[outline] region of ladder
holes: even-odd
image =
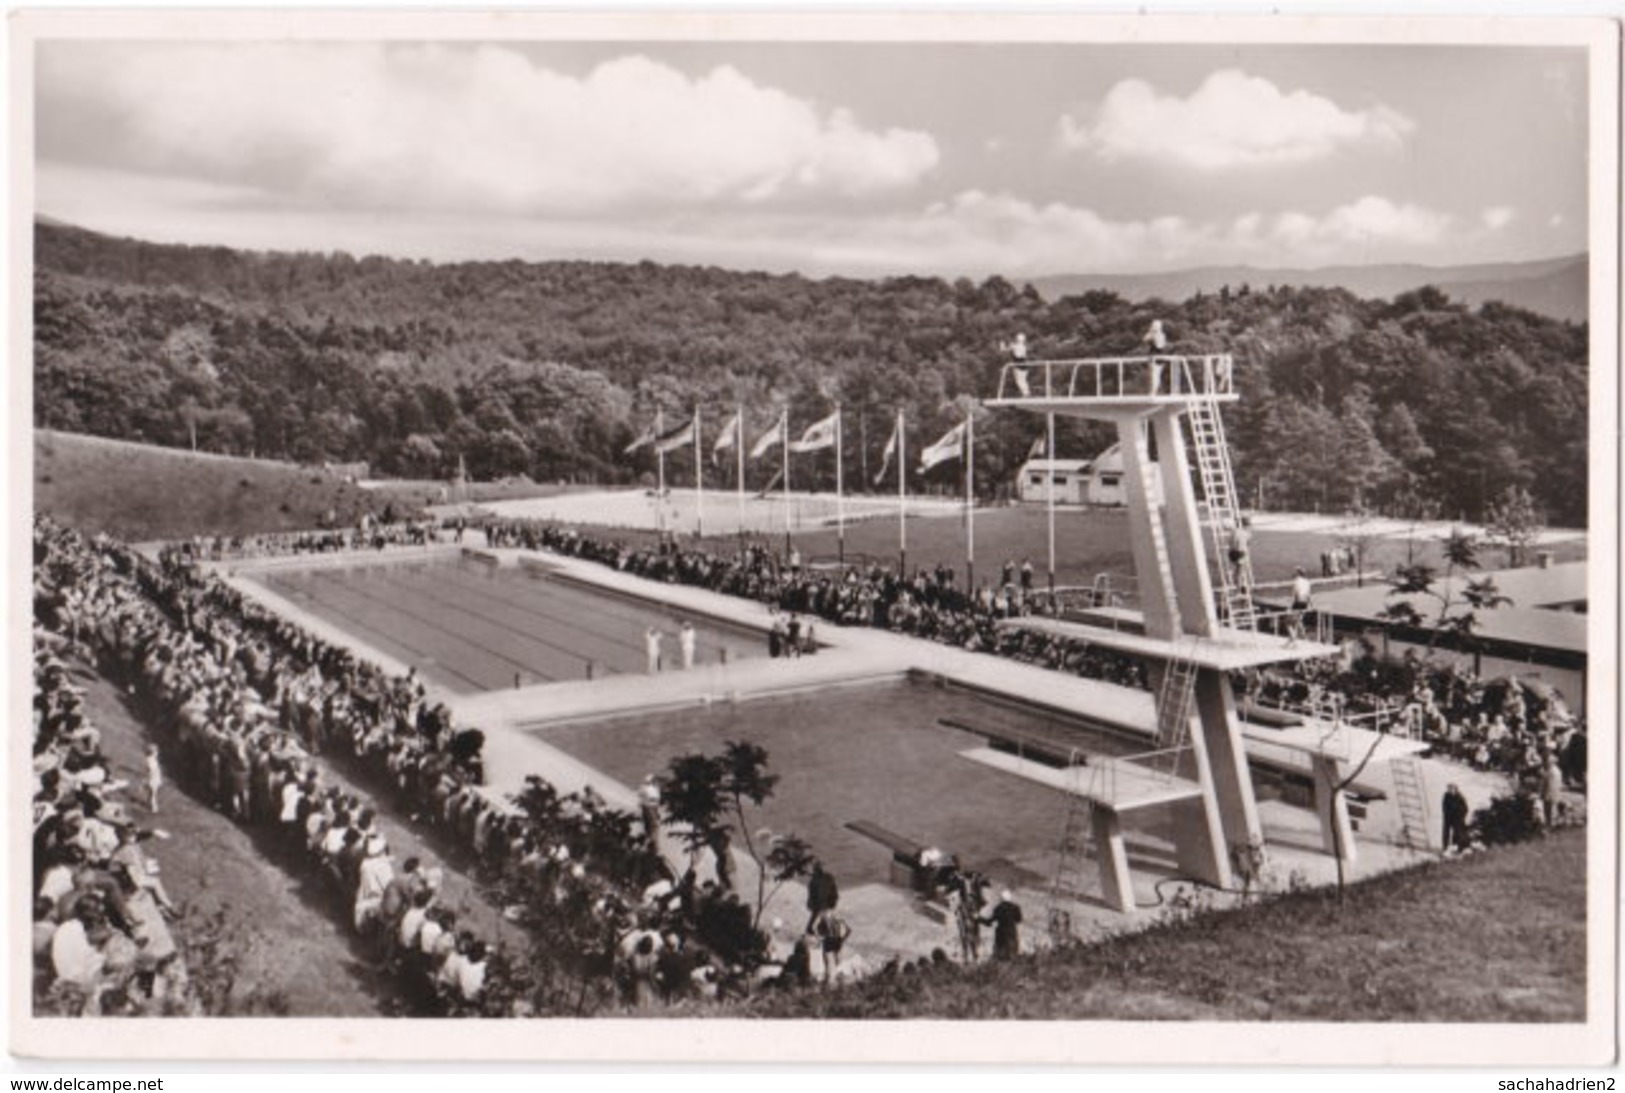
[[[1076,940],[1070,907],[1084,891],[1084,876],[1091,851],[1091,825],[1094,795],[1098,788],[1099,768],[1087,765],[1086,757],[1075,747],[1068,756],[1068,780],[1066,812],[1058,848],[1056,869],[1049,892],[1048,911],[1048,929],[1052,943],[1059,947]]]
[[[1429,849],[1428,828],[1428,810],[1424,779],[1419,763],[1410,755],[1391,760],[1391,769],[1394,777],[1395,795],[1401,823],[1401,844],[1415,850]]]
[[[1252,599],[1253,579],[1250,554],[1242,560],[1238,572],[1233,574],[1228,555],[1230,530],[1240,526],[1241,512],[1236,496],[1233,471],[1218,402],[1212,398],[1196,398],[1189,403],[1188,419],[1217,565],[1217,595],[1222,621],[1236,629],[1256,629],[1256,613]]]
[[[1178,762],[1178,750],[1186,746],[1189,736],[1189,725],[1197,675],[1197,669],[1190,655],[1176,655],[1167,660],[1156,701],[1157,723],[1154,741],[1156,750],[1170,752],[1167,758],[1168,773],[1172,773]]]

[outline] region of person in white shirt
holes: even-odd
[[[679,636],[679,643],[683,669],[690,669],[694,666],[695,656],[696,634],[692,623],[686,620],[681,625]]]
[[[382,838],[374,836],[367,843],[367,857],[361,862],[354,912],[355,926],[358,932],[364,932],[381,907],[384,893],[394,876],[393,862],[388,853],[387,845]]]
[[[647,670],[648,674],[656,674],[660,671],[661,647],[661,634],[655,627],[651,626],[646,630],[645,639]]]

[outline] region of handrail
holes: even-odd
[[[1036,360],[1007,362],[1001,369],[997,400],[1031,399],[1042,400],[1089,398],[1096,399],[1227,397],[1235,395],[1233,358],[1228,354],[1182,355],[1159,354],[1151,355]]]
[[[1166,785],[1172,785],[1179,780],[1175,773],[1178,757],[1182,754],[1191,750],[1192,745],[1186,744],[1176,747],[1159,749],[1122,756],[1106,757],[1095,757],[1091,763],[1097,770],[1094,785],[1101,793],[1099,799],[1109,803],[1116,800],[1118,768],[1125,765],[1134,765],[1136,773]],[[1155,761],[1165,758],[1169,759],[1166,769],[1161,769]]]

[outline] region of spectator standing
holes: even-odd
[[[1553,827],[1561,804],[1564,785],[1563,776],[1557,755],[1553,753],[1547,755],[1541,776],[1541,797],[1545,825],[1548,830]]]
[[[145,785],[149,811],[153,814],[159,813],[159,793],[163,780],[157,745],[149,742],[146,746],[144,757]]]
[[[1448,787],[1442,801],[1443,833],[1443,850],[1445,854],[1467,850],[1470,844],[1468,825],[1469,805],[1458,785],[1452,782]]]
[[[662,798],[658,781],[654,774],[648,774],[638,790],[638,803],[645,832],[652,841],[656,839],[661,826],[660,809]]]
[[[839,902],[839,888],[834,876],[825,871],[821,862],[815,861],[808,881],[807,902],[809,917],[805,932],[809,934],[815,934],[819,922],[824,915],[835,910]]]
[[[1002,889],[999,900],[986,921],[994,927],[994,959],[1004,961],[1013,959],[1020,954],[1019,928],[1023,918],[1021,907],[1015,902],[1010,889]]]

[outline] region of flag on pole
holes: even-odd
[[[758,439],[749,454],[751,459],[757,459],[766,453],[784,437],[785,422],[782,416],[765,432]]]
[[[839,410],[808,427],[800,439],[790,444],[790,450],[797,453],[804,453],[816,451],[834,446],[839,419]]]
[[[685,424],[670,432],[658,438],[654,442],[656,451],[661,454],[665,454],[689,444],[694,443],[696,435],[694,419],[690,418]]]
[[[742,425],[741,413],[737,412],[725,424],[713,445],[713,455],[734,447],[739,442]]]
[[[625,448],[623,454],[629,455],[643,447],[655,442],[657,437],[655,424],[650,426]]]
[[[874,483],[877,487],[884,479],[888,471],[890,462],[896,453],[902,422],[900,415],[883,451],[881,466],[874,479]]]
[[[966,423],[962,422],[950,430],[936,442],[922,452],[920,467],[921,471],[926,471],[943,462],[962,458],[966,433]]]

